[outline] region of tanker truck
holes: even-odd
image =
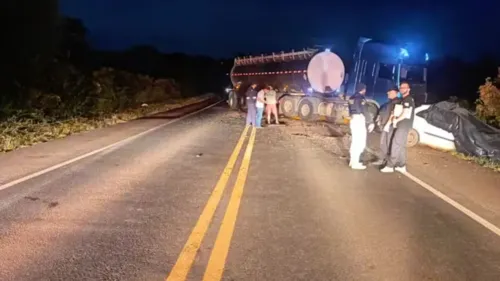
[[[345,123],[349,118],[347,98],[354,93],[357,84],[362,82],[367,85],[367,98],[371,115],[375,119],[381,105],[387,101],[386,90],[397,85],[402,78],[412,84],[412,93],[416,96],[426,95],[426,56],[410,58],[407,50],[396,45],[361,37],[358,41],[350,71],[346,73],[344,62],[337,54],[329,49],[322,50],[316,49],[306,49],[302,51],[282,52],[276,54],[235,58],[233,66],[229,74],[231,79],[232,87],[227,89],[229,106],[233,109],[245,109],[245,93],[250,85],[257,84],[259,88],[267,85],[271,86],[277,91],[279,102],[279,112],[287,117],[297,117],[307,122],[321,118],[336,123]]]

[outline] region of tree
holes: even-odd
[[[86,60],[88,56],[90,51],[90,47],[86,39],[87,35],[87,30],[82,21],[79,19],[67,17],[62,17],[60,25],[61,38],[59,48],[59,53],[65,58],[77,65],[82,65]]]
[[[43,69],[47,63],[51,62],[56,52],[59,38],[58,30],[59,16],[59,0],[4,0],[0,11],[0,15],[5,24],[2,27],[2,34],[3,40],[1,56],[2,75],[0,81],[2,88],[2,93],[0,97],[0,104],[13,103],[22,99],[17,93],[20,84],[22,85],[31,83]]]

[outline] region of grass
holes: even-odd
[[[452,155],[456,156],[456,157],[469,162],[475,163],[479,165],[493,170],[496,172],[500,172],[500,162],[492,160],[488,158],[484,157],[480,157],[468,156],[464,154],[456,152],[452,152]]]
[[[100,117],[90,118],[77,117],[64,120],[50,121],[42,118],[34,119],[24,119],[18,120],[15,116],[9,119],[0,123],[0,152],[8,152],[20,148],[25,147],[55,139],[62,138],[74,134],[95,129],[106,127],[132,120],[152,114],[177,108],[202,101],[212,97],[208,95],[204,96],[180,99],[175,99],[168,103],[155,104],[151,104],[146,107],[142,107],[125,111],[120,113],[105,115]]]

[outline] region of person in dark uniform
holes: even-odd
[[[408,135],[413,126],[415,111],[415,102],[413,98],[410,94],[411,89],[409,83],[405,82],[402,82],[399,89],[401,94],[401,99],[400,103],[395,105],[394,112],[392,119],[393,132],[391,137],[390,152],[387,163],[384,168],[381,169],[381,172],[388,173],[396,171],[404,173],[406,170],[406,160],[407,162],[406,146]]]
[[[389,122],[392,117],[394,110],[396,104],[400,103],[400,99],[398,97],[398,89],[394,86],[393,88],[389,89],[387,93],[388,97],[388,102],[382,106],[379,112],[379,116],[378,127],[382,130],[380,140],[380,153],[379,160],[371,164],[376,165],[384,166],[387,162],[389,153],[390,141],[390,137],[393,130],[391,121]]]
[[[252,84],[248,89],[246,92],[247,115],[246,120],[246,125],[251,125],[255,126],[256,124],[256,116],[257,110],[256,105],[257,95],[256,84]]]
[[[360,160],[362,154],[366,147],[367,135],[367,123],[369,132],[373,131],[374,127],[373,121],[369,113],[365,97],[366,89],[366,85],[360,82],[356,87],[356,92],[349,100],[349,110],[351,118],[350,123],[350,128],[352,137],[350,149],[350,161],[349,166],[353,169],[362,170],[367,168],[363,165]]]

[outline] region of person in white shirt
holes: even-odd
[[[257,93],[256,109],[257,109],[255,125],[256,128],[262,128],[261,124],[262,122],[264,108],[265,102],[265,94],[270,90],[266,87],[265,87]]]

